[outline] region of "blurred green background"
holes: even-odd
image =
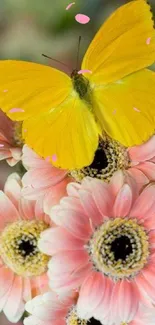
[[[9,59],[26,60],[48,64],[67,72],[69,71],[61,65],[42,57],[42,52],[69,65],[70,69],[71,70],[75,68],[76,62],[78,39],[80,34],[82,38],[80,52],[81,59],[90,42],[100,26],[105,20],[114,10],[128,1],[122,0],[71,0],[76,2],[67,12],[65,8],[72,1],[64,0],[0,0],[0,59]],[[8,166],[5,162],[1,162],[0,167],[0,188],[2,188],[7,175],[16,170]],[[90,22],[85,25],[81,25],[75,21],[75,15],[79,13],[87,14],[90,18]],[[10,324],[2,314],[0,317],[0,325],[8,325]],[[150,0],[150,3],[155,13],[155,0]]]

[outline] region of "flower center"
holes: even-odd
[[[108,220],[103,224],[97,228],[89,242],[88,247],[88,251],[91,257],[91,259],[95,268],[105,274],[113,277],[117,279],[120,279],[124,277],[133,277],[143,268],[147,261],[149,254],[149,248],[148,237],[143,227],[138,224],[136,220],[116,218],[112,220]]]
[[[97,178],[108,182],[114,173],[114,172],[120,169],[127,169],[129,166],[129,159],[126,148],[124,147],[116,141],[111,139],[107,136],[103,138],[105,139],[101,139],[99,143],[98,149],[96,151],[93,162],[90,165],[79,170],[74,170],[70,172],[71,176],[74,177],[79,183],[84,177],[88,176]]]
[[[15,146],[22,147],[24,143],[24,141],[22,137],[22,122],[20,121],[16,122],[14,122],[13,135],[13,141]]]
[[[0,254],[5,264],[9,267],[16,273],[23,276],[36,276],[40,275],[46,271],[49,257],[42,253],[38,248],[38,241],[40,237],[40,233],[45,230],[48,226],[45,222],[41,221],[31,220],[33,221],[18,221],[6,226],[2,233],[0,237]]]
[[[66,318],[66,325],[101,325],[100,321],[96,320],[97,319],[92,318],[88,320],[82,319],[77,316],[76,310],[76,306],[72,306],[68,313],[68,314]]]

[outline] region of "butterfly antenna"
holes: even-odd
[[[78,68],[79,60],[80,47],[81,41],[81,36],[79,36],[78,43],[77,57],[76,66],[76,70]]]
[[[69,69],[71,70],[71,68],[67,65],[66,64],[61,62],[61,61],[55,59],[44,54],[41,55],[44,57],[50,59],[65,66]]]

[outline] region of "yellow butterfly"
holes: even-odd
[[[155,62],[155,34],[152,17],[149,6],[145,0],[135,0],[121,7],[112,14],[99,30],[89,47],[84,57],[81,69],[93,72],[80,74],[75,69],[70,77],[64,73],[50,67],[28,62],[6,60],[0,62],[0,107],[12,120],[23,121],[23,137],[26,143],[45,159],[49,155],[54,166],[70,169],[81,168],[90,164],[93,160],[100,136],[105,132],[111,137],[126,146],[137,145],[145,141],[153,134],[155,127],[155,73],[144,68]]]

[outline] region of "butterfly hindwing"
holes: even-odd
[[[124,78],[120,81],[101,88],[96,88],[94,91],[94,112],[101,127],[107,134],[127,147],[140,144],[143,142],[148,140],[155,131],[155,72],[145,69]]]
[[[93,116],[84,103],[77,97],[72,97],[68,100],[64,101],[61,105],[54,109],[50,113],[40,114],[38,117],[30,118],[24,121],[23,126],[23,137],[25,138],[25,142],[39,154],[45,158],[50,157],[52,164],[58,167],[62,167],[67,169],[81,168],[91,163],[93,159],[95,150],[97,149],[98,143],[98,128]]]

